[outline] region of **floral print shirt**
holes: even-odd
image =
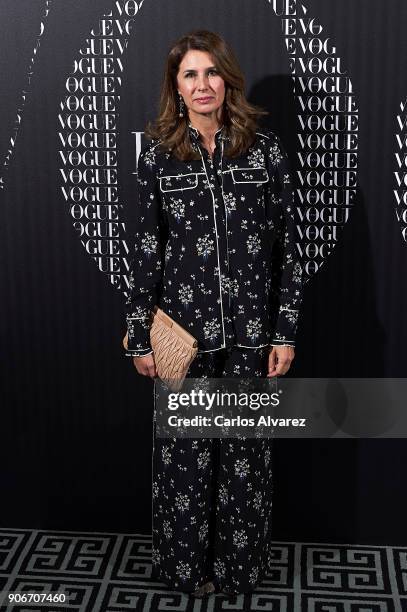
[[[129,275],[129,290],[125,304],[128,339],[127,356],[143,356],[152,352],[149,335],[150,312],[156,304],[198,339],[198,352],[206,352],[234,346],[254,349],[269,345],[294,345],[302,293],[302,268],[297,256],[295,241],[294,194],[288,157],[278,136],[270,130],[258,131],[254,142],[244,155],[230,159],[224,153],[228,137],[224,125],[216,131],[213,159],[201,142],[199,131],[189,123],[188,127],[192,145],[200,154],[200,160],[180,161],[169,151],[159,151],[157,139],[143,145],[138,162],[137,228]]]

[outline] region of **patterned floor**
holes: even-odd
[[[203,602],[179,593],[172,593],[160,583],[153,583],[150,578],[151,564],[151,537],[137,534],[83,533],[13,529],[0,529],[0,610],[18,612],[38,611],[73,612],[179,611],[198,612],[245,610],[276,612],[407,612],[407,548],[395,547],[275,542],[269,574],[254,594],[229,598],[221,595],[213,596]],[[21,603],[21,593],[49,593],[49,603]],[[20,601],[10,603],[9,594],[20,594]],[[66,596],[65,604],[60,602]]]

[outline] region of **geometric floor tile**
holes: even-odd
[[[186,594],[171,591],[163,584],[151,579],[151,535],[28,530],[20,529],[0,529],[0,612],[152,612],[159,611],[210,612],[244,610],[276,612],[407,612],[407,548],[379,546],[274,542],[267,575],[254,593],[227,598],[222,595],[211,596],[207,601],[196,600]]]

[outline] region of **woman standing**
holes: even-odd
[[[294,357],[295,334],[302,295],[301,267],[296,254],[293,192],[288,158],[279,138],[273,131],[258,129],[257,119],[267,113],[245,100],[243,76],[232,50],[219,35],[200,29],[180,38],[169,51],[161,93],[159,117],[145,130],[151,141],[141,149],[138,165],[137,227],[126,310],[129,355],[140,375],[157,376],[149,335],[149,313],[156,304],[198,339],[198,354],[188,370],[188,377],[269,377],[286,374]],[[200,596],[222,589],[229,593],[250,592],[256,587],[267,568],[271,510],[271,439],[160,439],[153,436],[153,575],[174,589]]]

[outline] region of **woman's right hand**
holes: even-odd
[[[145,356],[133,357],[133,363],[139,374],[146,376],[150,376],[152,378],[156,378],[157,374],[154,357],[154,352]]]

